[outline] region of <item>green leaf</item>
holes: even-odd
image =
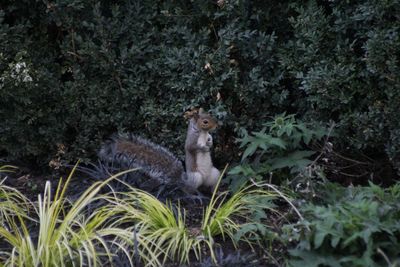
[[[317,232],[314,237],[314,243],[315,249],[317,249],[321,246],[323,242],[325,237],[328,234],[325,232],[320,230],[320,231]]]
[[[293,131],[293,125],[292,124],[288,124],[285,128],[285,131],[287,136],[291,136],[291,135]]]
[[[334,257],[329,255],[321,254],[315,251],[307,251],[299,250],[293,249],[295,250],[289,250],[290,255],[302,259],[300,260],[292,260],[290,261],[290,265],[294,267],[300,266],[309,267],[317,267],[324,266],[337,267],[341,267],[341,265],[339,261]]]
[[[333,236],[331,240],[331,246],[335,248],[336,248],[339,243],[341,239],[340,235],[335,235],[337,236]]]
[[[242,161],[248,157],[249,156],[253,155],[257,149],[258,148],[258,144],[254,142],[252,143],[247,147],[242,156]]]
[[[288,167],[290,168],[294,167],[301,168],[308,166],[312,161],[305,158],[312,155],[316,152],[310,151],[296,151],[291,153],[284,157],[276,158],[272,159],[268,161],[271,165],[272,170],[276,169],[280,169]]]
[[[228,173],[228,175],[235,175],[239,174],[243,172],[243,166],[241,165],[239,165],[231,169]]]
[[[315,151],[305,150],[300,150],[289,154],[288,157],[294,160],[300,159],[307,158],[315,154],[316,153]]]
[[[269,144],[271,144],[279,147],[283,149],[286,149],[287,145],[287,143],[283,140],[279,138],[275,138],[271,137],[269,141]]]

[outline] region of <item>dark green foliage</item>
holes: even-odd
[[[400,48],[399,25],[400,4],[397,0],[379,1],[257,1],[245,0],[223,1],[118,1],[96,0],[17,1],[5,0],[0,5],[0,90],[1,94],[0,107],[0,151],[10,159],[21,158],[34,158],[44,163],[57,154],[57,144],[63,144],[66,149],[64,159],[93,156],[103,140],[115,131],[130,131],[149,138],[168,147],[182,156],[185,126],[182,114],[188,107],[200,105],[212,111],[224,124],[218,131],[215,138],[217,157],[223,163],[235,153],[234,138],[242,129],[257,130],[261,128],[259,122],[285,111],[298,114],[301,120],[313,122],[335,120],[338,126],[338,138],[334,148],[352,147],[381,158],[384,154],[395,166],[399,156],[400,140],[399,136],[400,120],[397,114],[400,92],[399,54]],[[32,81],[14,77],[15,65],[24,62]]]
[[[261,131],[249,133],[244,129],[243,136],[240,140],[240,148],[245,148],[242,157],[242,164],[235,167],[229,171],[232,189],[235,190],[243,184],[243,182],[247,182],[249,177],[254,178],[257,182],[262,181],[272,172],[279,178],[272,181],[277,184],[283,179],[290,177],[289,173],[293,173],[298,174],[313,162],[310,157],[316,153],[310,149],[311,143],[319,140],[329,132],[322,126],[316,127],[295,119],[294,115],[281,114],[277,116],[272,120],[262,124],[264,126]]]
[[[116,3],[105,1],[59,1],[54,2],[36,2],[33,7],[21,2],[6,1],[1,7],[6,18],[2,22],[1,32],[7,41],[2,48],[2,77],[9,77],[13,66],[22,60],[16,56],[24,53],[24,62],[30,63],[29,70],[34,82],[21,85],[10,82],[3,85],[1,105],[5,106],[0,117],[4,128],[0,148],[11,158],[37,157],[41,160],[47,160],[57,153],[57,143],[66,145],[67,158],[93,155],[102,140],[115,131],[127,130],[150,138],[154,141],[172,147],[182,154],[185,126],[182,116],[184,110],[192,106],[201,105],[212,110],[221,121],[228,113],[233,115],[221,133],[230,129],[238,122],[236,127],[253,125],[250,117],[257,118],[260,109],[253,106],[255,99],[259,104],[268,103],[269,96],[267,88],[280,91],[275,86],[281,74],[271,75],[277,61],[273,54],[276,37],[272,34],[249,29],[251,7],[244,3],[227,3],[222,7],[210,2],[178,3],[159,1],[120,1]],[[264,76],[272,77],[276,82],[266,82]],[[236,106],[236,110],[230,111],[232,105]],[[37,122],[27,126],[27,121]],[[255,66],[255,60],[261,64]],[[248,111],[241,114],[243,108]],[[13,46],[13,42],[21,45]]]
[[[399,122],[396,110],[400,99],[399,60],[400,42],[399,27],[400,1],[326,1],[322,5],[310,0],[307,5],[299,4],[294,5],[297,15],[289,19],[293,28],[294,38],[289,41],[285,51],[282,55],[282,60],[288,71],[295,80],[295,87],[303,93],[305,97],[300,108],[308,117],[314,120],[335,120],[338,124],[338,136],[343,136],[337,140],[344,145],[351,144],[353,148],[369,151],[374,158],[381,158],[384,149],[396,165],[399,149],[398,134]]]
[[[288,241],[299,241],[293,250],[288,251],[292,257],[291,266],[393,266],[400,256],[400,182],[389,188],[385,189],[371,183],[368,187],[350,187],[346,189],[330,183],[323,192],[324,204],[307,204],[299,209],[306,219],[296,224],[287,225],[283,228],[286,232]],[[390,265],[387,261],[391,261],[393,265]]]

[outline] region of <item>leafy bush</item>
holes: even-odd
[[[305,4],[301,3],[293,4],[295,15],[289,18],[294,36],[288,43],[286,52],[282,54],[282,61],[293,78],[295,85],[305,96],[300,112],[311,118],[324,121],[333,120],[337,122],[337,132],[338,140],[337,145],[343,148],[350,145],[354,149],[362,149],[375,159],[379,160],[385,150],[394,165],[398,164],[397,156],[399,122],[394,107],[394,103],[399,101],[399,72],[398,55],[400,40],[400,35],[396,30],[399,26],[398,16],[400,9],[398,0],[384,2],[368,1],[337,2],[333,1],[325,2],[309,1]]]
[[[238,140],[241,148],[245,148],[242,157],[242,164],[235,167],[228,173],[234,176],[230,178],[233,188],[235,188],[250,177],[258,181],[264,180],[266,176],[272,172],[276,173],[278,177],[288,178],[281,175],[289,173],[284,171],[289,169],[291,173],[299,173],[312,162],[309,157],[316,153],[308,148],[312,141],[320,140],[327,132],[323,127],[317,128],[295,119],[295,115],[288,115],[282,114],[275,117],[274,120],[264,123],[262,131],[254,132],[250,135],[244,129],[244,136]]]
[[[47,162],[57,154],[57,144],[65,146],[63,158],[92,157],[103,139],[118,130],[132,131],[169,147],[182,154],[185,128],[181,114],[190,106],[201,105],[212,110],[224,124],[219,130],[216,139],[218,158],[225,162],[225,155],[236,150],[232,134],[243,129],[255,130],[266,118],[286,111],[297,114],[304,121],[335,121],[338,127],[337,148],[359,149],[378,160],[390,160],[394,166],[398,166],[399,130],[400,122],[397,115],[400,82],[399,57],[400,38],[398,32],[400,7],[398,0],[378,1],[271,1],[267,2],[241,1],[141,1],[77,0],[39,1],[28,5],[23,1],[4,0],[0,8],[0,60],[1,120],[0,151],[9,158],[28,158]]]
[[[345,189],[330,183],[322,194],[325,203],[319,204],[306,204],[300,208],[306,220],[297,223],[285,226],[288,240],[297,242],[293,250],[289,250],[291,257],[290,266],[386,266],[384,265],[395,266],[395,262],[399,263],[400,239],[400,227],[399,223],[400,217],[400,182],[386,189],[384,189],[371,183],[368,187],[350,187]]]

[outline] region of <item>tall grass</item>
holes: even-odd
[[[17,190],[11,187],[5,185],[4,180],[0,182],[0,223],[2,224],[3,220],[8,216],[15,215],[19,215],[26,218],[27,214],[26,211],[30,209],[30,204],[27,198]]]
[[[115,193],[104,195],[99,193],[102,187],[122,173],[111,177],[106,181],[94,183],[81,195],[79,199],[72,203],[65,197],[66,190],[73,174],[74,169],[67,179],[64,185],[60,182],[53,197],[49,181],[46,183],[43,196],[39,195],[37,203],[29,202],[34,213],[31,217],[18,213],[6,213],[4,217],[4,223],[0,228],[0,237],[9,244],[10,250],[1,253],[1,261],[6,266],[83,266],[102,266],[112,264],[114,255],[118,252],[123,254],[132,267],[134,263],[131,261],[133,248],[136,245],[143,258],[156,257],[151,250],[145,248],[146,244],[136,235],[135,241],[131,230],[113,225],[113,218],[118,216],[119,209],[110,204]],[[88,206],[101,203],[105,204],[91,210],[90,214],[86,214]],[[26,214],[29,212],[25,209],[19,208]],[[19,205],[19,201],[15,199],[15,205]],[[35,227],[39,229],[34,231]]]
[[[237,243],[234,235],[241,227],[247,223],[251,214],[258,210],[272,210],[272,205],[259,199],[272,199],[276,197],[276,193],[260,189],[244,188],[238,192],[230,196],[228,192],[217,193],[217,188],[215,188],[210,203],[204,210],[201,225],[197,226],[199,227],[186,225],[186,211],[179,206],[179,204],[174,206],[170,203],[163,203],[153,196],[146,192],[135,188],[130,187],[127,193],[122,193],[121,197],[117,198],[119,202],[118,206],[121,210],[121,217],[114,223],[121,224],[131,224],[134,229],[144,237],[147,247],[150,247],[160,259],[163,265],[168,260],[177,261],[181,263],[190,263],[191,255],[199,261],[206,247],[214,261],[216,261],[214,253],[216,243],[215,238],[220,236],[225,240],[229,239],[236,247]],[[241,240],[249,243],[253,242],[245,236],[241,236]]]
[[[137,231],[144,239],[147,247],[151,249],[161,260],[162,264],[168,258],[182,262],[189,262],[189,252],[198,245],[199,242],[191,236],[185,223],[185,211],[182,212],[179,206],[174,206],[170,203],[165,204],[147,192],[135,188],[131,188],[125,193],[121,193],[119,200],[119,206],[123,215],[120,220],[115,222],[117,224],[126,224],[131,225],[131,231]],[[195,250],[199,252],[199,247]]]
[[[131,266],[142,264],[146,266],[162,266],[169,260],[182,263],[190,263],[194,259],[200,260],[206,251],[216,263],[215,248],[219,237],[237,247],[240,240],[252,244],[252,240],[245,235],[241,235],[238,240],[236,234],[250,222],[251,215],[258,211],[273,210],[273,205],[268,201],[277,197],[277,193],[254,187],[246,187],[232,195],[228,192],[218,192],[216,187],[209,203],[203,210],[203,216],[200,225],[186,225],[187,213],[179,204],[163,203],[151,194],[128,185],[126,192],[116,192],[112,190],[107,194],[103,194],[99,191],[110,182],[129,171],[122,172],[104,181],[95,183],[82,193],[76,201],[70,201],[65,195],[75,168],[64,182],[60,181],[56,189],[52,191],[50,182],[46,183],[44,193],[38,196],[38,202],[31,202],[16,190],[0,184],[0,198],[5,199],[0,204],[2,222],[0,226],[0,239],[8,245],[0,254],[0,266],[46,266],[98,266],[111,265],[122,258],[124,263]]]
[[[15,166],[11,165],[4,165],[0,166],[0,174],[4,173],[8,173],[13,172],[17,169],[19,169]]]
[[[247,222],[250,216],[259,210],[268,210],[272,212],[276,212],[273,208],[272,203],[265,202],[264,200],[271,200],[276,198],[275,194],[269,191],[258,189],[254,189],[251,187],[245,187],[229,197],[229,192],[223,192],[208,205],[203,216],[202,227],[202,231],[210,238],[221,234],[223,238],[227,237],[230,238],[235,246],[235,241],[234,234],[243,226],[243,222]]]

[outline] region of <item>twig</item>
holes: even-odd
[[[251,177],[250,180],[254,186],[255,185],[257,187],[263,187],[265,186],[271,189],[276,192],[280,196],[287,202],[288,202],[290,206],[294,209],[295,213],[297,214],[301,221],[302,221],[306,220],[304,218],[298,210],[290,200],[283,194],[271,184],[267,183],[261,184],[257,184]],[[310,231],[310,228],[307,226],[309,225],[305,225],[308,231]]]
[[[377,248],[377,252],[382,255],[382,256],[388,265],[390,267],[394,267],[395,265],[391,263],[389,259],[385,253],[379,248]]]
[[[71,41],[73,52],[67,52],[69,53],[73,55],[74,55],[76,60],[79,58],[77,57],[81,57],[77,54],[76,50],[74,38],[74,32],[73,28],[70,29],[71,37]]]
[[[332,124],[329,129],[328,132],[328,133],[325,139],[324,144],[322,147],[322,151],[321,152],[316,158],[310,165],[314,165],[322,156],[324,153],[324,149],[327,145],[329,138],[335,125],[335,123],[332,123]]]
[[[363,162],[358,161],[344,156],[337,153],[333,151],[331,152],[338,157],[348,161],[353,162],[359,164],[365,165],[369,165],[369,163]]]
[[[341,167],[336,167],[337,169],[342,170],[351,168],[360,164],[356,163],[353,163],[355,164],[351,164],[347,166]]]
[[[338,172],[341,174],[345,176],[358,178],[369,174],[369,172],[365,172],[361,174],[356,174],[358,175],[354,174],[351,174],[343,172]]]
[[[120,78],[116,73],[115,71],[113,75],[114,80],[116,80],[119,86],[119,90],[122,98],[123,95],[123,88],[122,83]]]
[[[82,59],[82,57],[76,53],[75,52],[67,51],[67,55],[68,54],[72,55],[76,58]]]

